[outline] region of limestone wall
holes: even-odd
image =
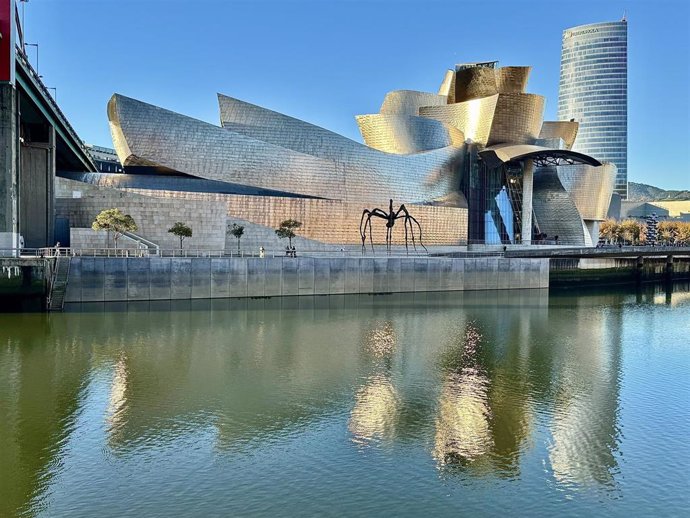
[[[58,178],[58,194],[69,194],[73,197],[57,197],[56,202],[56,215],[67,217],[71,227],[90,228],[93,221],[99,212],[104,209],[117,208],[133,217],[138,226],[136,234],[159,245],[163,249],[179,249],[179,239],[166,231],[177,221],[186,222],[193,230],[193,237],[185,239],[183,247],[210,250],[223,250],[225,246],[226,204],[221,201],[186,200],[182,204],[179,199],[145,196],[141,194],[108,188],[103,188],[80,182]],[[77,192],[81,197],[74,197]]]
[[[91,228],[70,228],[70,247],[74,249],[95,249],[114,248],[115,244],[112,235],[108,236],[108,233],[104,231],[95,231]],[[121,236],[118,240],[117,245],[118,249],[137,250],[138,246],[136,242],[125,237]]]
[[[185,204],[192,200],[222,201],[226,204],[229,221],[238,218],[273,230],[278,227],[281,221],[292,218],[302,222],[303,226],[298,232],[301,237],[327,244],[361,244],[359,229],[363,210],[375,208],[370,204],[341,202],[337,200],[196,193],[180,191],[163,191],[136,189],[129,189],[129,191],[154,197],[184,201]],[[464,245],[467,241],[467,208],[406,204],[409,213],[419,221],[422,229],[424,243],[428,245]],[[381,244],[385,243],[385,220],[373,219],[373,233],[374,243]],[[403,221],[399,219],[394,228],[393,243],[399,245],[404,245],[404,228]],[[388,211],[388,200],[382,200],[379,208]],[[394,199],[394,209],[399,207]]]

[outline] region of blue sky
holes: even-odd
[[[113,93],[119,93],[218,124],[217,91],[308,121],[361,141],[354,119],[357,114],[377,112],[386,91],[398,89],[437,91],[445,70],[460,62],[499,60],[502,65],[533,65],[528,91],[547,96],[545,119],[556,119],[561,35],[564,28],[581,24],[620,19],[626,12],[629,23],[629,179],[669,189],[690,189],[690,3],[684,0],[514,1],[344,1],[119,0],[31,0],[26,6],[26,42],[39,42],[39,71],[48,87],[56,87],[59,104],[83,140],[111,147],[105,104]],[[27,49],[31,60],[35,63],[35,48]]]

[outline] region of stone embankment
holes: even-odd
[[[65,302],[127,301],[144,300],[174,300],[204,298],[261,297],[304,295],[404,293],[408,292],[548,288],[548,259],[510,259],[495,257],[467,258],[409,257],[356,258],[346,257],[188,258],[172,257],[124,258],[90,257],[73,257]]]

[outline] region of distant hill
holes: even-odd
[[[665,190],[649,185],[640,183],[630,182],[628,184],[628,201],[683,201],[690,200],[690,191],[686,190],[679,191],[675,190]]]

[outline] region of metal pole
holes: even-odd
[[[39,44],[37,43],[25,43],[24,46],[31,46],[36,48],[36,73],[39,77],[40,79],[39,71],[39,52],[38,47],[39,49]],[[25,53],[26,55],[26,51],[24,48]]]

